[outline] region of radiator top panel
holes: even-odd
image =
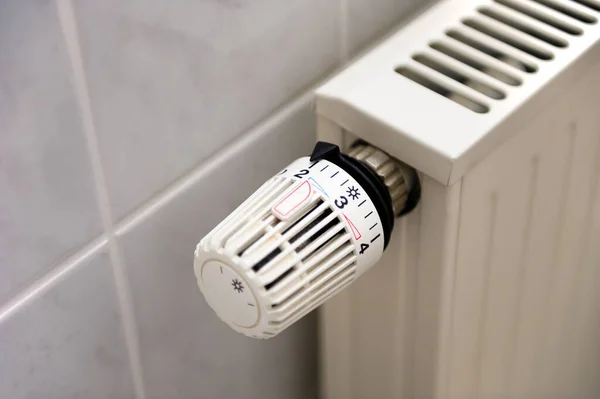
[[[586,71],[598,64],[600,31],[600,0],[447,0],[438,4],[376,46],[351,66],[336,76],[317,91],[317,112],[352,133],[380,147],[444,184],[452,184],[515,131],[529,123],[546,109]]]

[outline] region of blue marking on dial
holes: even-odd
[[[312,185],[320,191],[327,197],[329,198],[329,197],[325,190],[315,181],[313,177],[309,177],[308,180],[310,180]]]

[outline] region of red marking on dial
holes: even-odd
[[[355,239],[357,240],[361,238],[362,236],[361,234],[356,227],[348,217],[343,213],[342,214],[346,220],[350,227]]]
[[[279,215],[283,217],[291,213],[294,209],[298,208],[301,204],[309,198],[312,190],[309,182],[310,181],[306,180],[292,191],[277,204],[274,206],[273,211]]]

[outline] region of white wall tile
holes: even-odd
[[[73,251],[100,233],[101,227],[94,190],[94,185],[77,106],[69,77],[69,67],[54,2],[25,0],[0,2],[0,275],[0,304],[45,272],[68,253]]]
[[[398,24],[410,13],[419,7],[436,0],[347,0],[347,38],[349,51],[352,55],[369,43],[388,31]]]
[[[206,303],[197,287],[193,269],[193,253],[197,242],[225,216],[234,209],[265,180],[297,157],[309,154],[315,140],[314,117],[309,105],[305,102],[290,117],[242,149],[225,157],[187,190],[121,235],[120,239],[132,289],[140,336],[142,359],[149,399],[226,398],[260,399],[277,398],[314,398],[317,390],[316,328],[314,314],[275,338],[265,341],[254,340],[235,332],[219,320]]]
[[[193,173],[189,185],[159,206],[153,207],[117,234],[131,284],[147,399],[232,398],[254,399],[285,398],[314,398],[317,394],[317,323],[314,313],[274,339],[259,342],[236,333],[220,321],[205,302],[196,285],[192,267],[194,248],[199,239],[248,196],[259,184],[295,158],[309,153],[315,141],[314,118],[308,100],[296,101],[283,112],[281,123],[268,124],[265,131],[248,133],[248,129],[338,65],[342,48],[340,0],[172,0],[73,0],[95,126],[113,214],[119,220],[227,144],[223,157],[200,173]],[[24,0],[0,3],[0,301],[0,305],[54,267],[62,259],[101,233],[94,184],[77,106],[70,81],[70,72],[54,0]],[[104,247],[76,265],[42,292],[0,321],[0,398],[132,398],[134,394],[110,263]],[[347,0],[348,45],[352,53],[398,22],[424,0]],[[230,144],[243,135],[246,144]]]
[[[58,399],[71,398],[100,399],[119,399],[134,398],[127,355],[119,316],[117,310],[113,276],[106,251],[102,250],[84,259],[51,285],[47,291],[31,300],[4,320],[0,320],[0,397],[14,399]]]
[[[101,153],[111,202],[118,219],[266,115],[277,106],[338,64],[339,57],[339,0],[218,0],[193,2],[185,0],[167,1],[118,0],[102,1],[75,1],[82,48]]]

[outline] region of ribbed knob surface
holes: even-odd
[[[263,185],[201,240],[195,251],[194,269],[198,284],[208,303],[221,319],[239,332],[255,338],[269,338],[275,336],[349,285],[378,261],[390,239],[393,228],[394,213],[399,214],[406,203],[411,181],[398,162],[384,152],[367,145],[356,146],[351,150],[352,157],[342,154],[336,145],[319,142],[311,156],[297,159]],[[386,187],[392,200],[391,205],[386,192]]]

